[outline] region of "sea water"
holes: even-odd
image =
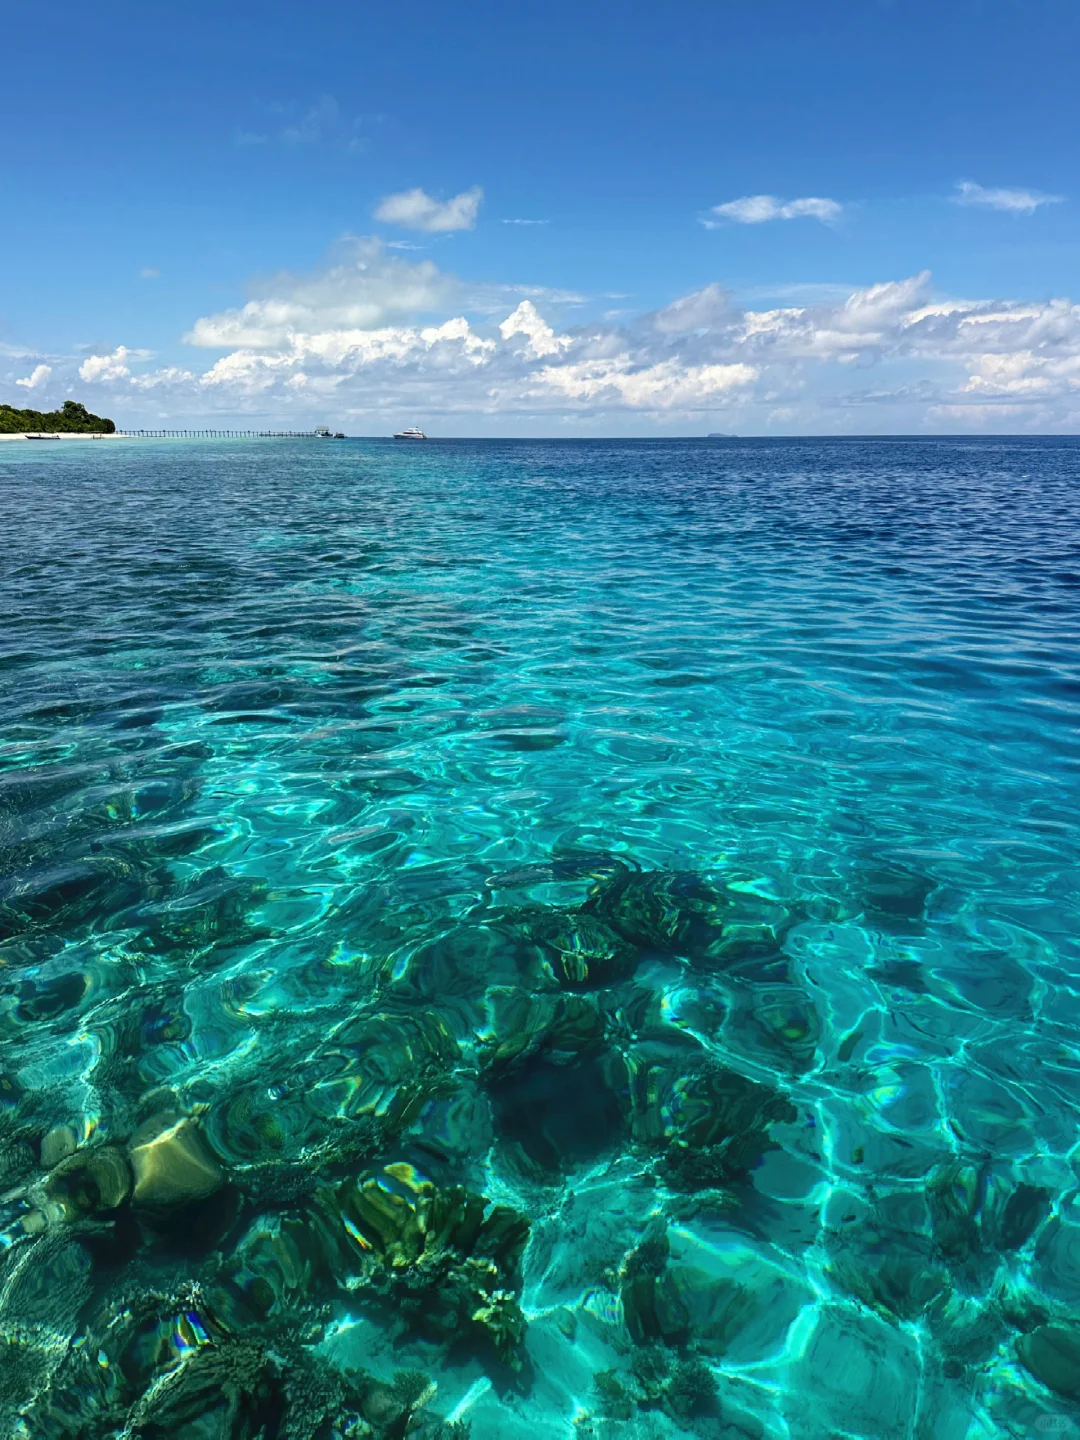
[[[458,1436],[980,1437],[1067,1433],[1080,1426],[1080,1194],[1076,1161],[1080,1088],[1080,445],[1067,439],[711,442],[103,442],[5,447],[0,471],[0,1434],[19,1436]]]

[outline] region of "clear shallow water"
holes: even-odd
[[[902,442],[145,444],[4,450],[0,652],[0,1334],[0,1433],[31,1436],[572,1436],[1022,1436],[1080,1424],[1080,1204],[1077,1187],[1080,632],[1080,447],[1069,441]]]

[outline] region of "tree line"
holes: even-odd
[[[62,409],[50,412],[42,412],[30,409],[20,409],[0,403],[0,433],[41,432],[56,432],[112,434],[116,428],[113,420],[92,414],[80,403],[70,400],[64,402]]]

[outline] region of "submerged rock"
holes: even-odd
[[[641,952],[600,917],[583,911],[539,910],[525,921],[525,929],[552,956],[552,967],[558,982],[570,989],[594,989],[613,985],[632,977]]]
[[[727,1068],[710,1058],[699,1055],[656,1055],[645,1052],[632,1056],[632,1126],[634,1138],[649,1149],[664,1148],[658,1171],[672,1188],[692,1191],[730,1186],[744,1181],[755,1164],[774,1143],[768,1131],[773,1123],[794,1121],[797,1113],[793,1104],[779,1092]]]
[[[485,998],[490,1023],[478,1036],[481,1067],[490,1074],[497,1074],[539,1055],[547,1055],[557,1063],[598,1047],[604,1039],[604,1017],[594,997],[574,994],[546,993],[535,995],[516,987],[492,987]]]
[[[473,1344],[513,1368],[519,1365],[525,1322],[518,1301],[521,1257],[529,1234],[529,1220],[508,1207],[494,1204],[460,1186],[438,1188],[408,1165],[400,1162],[318,1194],[316,1204],[320,1220],[339,1247],[336,1269],[350,1292],[394,1308],[410,1330],[446,1342],[470,1336]]]
[[[598,883],[582,910],[598,917],[637,949],[670,953],[702,967],[726,966],[756,956],[775,955],[792,920],[784,905],[761,894],[752,885],[739,883],[722,890],[694,872],[625,870]]]
[[[189,881],[169,898],[142,907],[137,913],[145,927],[141,942],[146,948],[160,952],[201,951],[244,945],[271,933],[267,928],[251,923],[250,913],[266,901],[266,884],[263,880],[234,877],[222,866],[215,866]]]
[[[128,1157],[119,1146],[103,1145],[70,1156],[53,1170],[47,1181],[46,1190],[50,1197],[77,1213],[96,1214],[115,1209],[123,1203],[131,1193],[133,1183],[132,1170]]]
[[[73,1125],[60,1124],[53,1127],[43,1138],[40,1153],[41,1163],[44,1168],[51,1169],[67,1157],[74,1153],[78,1145],[78,1135]]]
[[[731,907],[725,896],[698,875],[689,872],[625,871],[599,883],[589,899],[584,910],[598,916],[635,948],[668,952],[690,959],[705,959],[721,949],[724,939],[724,924]]]
[[[1048,1388],[1059,1394],[1074,1400],[1080,1400],[1080,1328],[1072,1325],[1042,1324],[1020,1338],[1017,1343],[1017,1352],[1024,1367]]]
[[[948,1287],[948,1277],[938,1261],[930,1236],[870,1223],[862,1225],[840,1238],[834,1238],[827,1273],[838,1286],[874,1310],[904,1320],[915,1320]]]
[[[149,1206],[171,1206],[205,1198],[214,1193],[224,1182],[224,1171],[208,1150],[197,1126],[190,1117],[166,1111],[150,1119],[132,1137],[129,1152],[134,1178],[133,1202]]]
[[[944,1256],[951,1261],[961,1261],[978,1252],[981,1244],[977,1221],[982,1198],[984,1177],[981,1171],[970,1165],[951,1163],[936,1168],[928,1180],[926,1190],[935,1244]]]
[[[910,931],[921,927],[925,921],[928,898],[938,886],[935,880],[908,867],[888,862],[865,870],[859,877],[863,914],[868,924],[890,930]]]
[[[788,1330],[803,1307],[813,1299],[811,1290],[737,1234],[658,1226],[624,1259],[619,1272],[619,1291],[623,1318],[632,1339],[639,1345],[658,1340],[667,1346],[693,1345],[703,1354],[740,1364],[760,1362],[782,1352]]]

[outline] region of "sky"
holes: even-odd
[[[7,9],[0,121],[6,140],[0,228],[0,402],[46,410],[71,397],[124,426],[329,426],[371,436],[417,422],[431,434],[508,436],[1063,433],[1080,431],[1080,86],[1076,82],[1080,11],[1074,0],[609,0],[473,0],[472,4],[189,0],[185,5],[44,0]]]

